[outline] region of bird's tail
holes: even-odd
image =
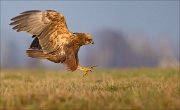
[[[29,48],[29,49],[26,50],[26,54],[30,57],[35,58],[47,58],[51,57],[47,54],[44,54],[42,50]]]

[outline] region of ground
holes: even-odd
[[[101,70],[95,70],[91,73],[84,77],[81,73],[81,71],[71,72],[64,71],[60,70],[30,69],[2,69],[1,72],[0,99],[0,109],[5,110],[38,110],[42,109],[51,110],[72,110],[76,109],[97,110],[107,110],[130,109],[153,109],[157,110],[162,109],[162,110],[167,109],[167,110],[174,109],[180,109],[180,84],[179,77],[180,73],[178,69],[166,69],[144,68],[138,68],[136,69],[123,69]]]

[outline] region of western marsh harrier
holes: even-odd
[[[72,33],[68,28],[65,19],[64,15],[55,11],[51,10],[47,10],[43,11],[39,10],[29,10],[31,11],[26,11],[21,13],[20,15],[15,17],[10,20],[14,21],[9,25],[14,25],[13,29],[19,32],[23,31],[28,33],[31,34],[34,39],[31,44],[29,50],[28,48],[26,52],[29,57],[36,58],[48,59],[49,60],[56,63],[62,63],[67,65],[67,69],[73,71],[77,69],[84,71],[84,76],[96,66],[93,66],[89,68],[87,68],[80,66],[78,58],[78,52],[81,46],[85,45],[92,44],[94,43],[93,39],[90,34],[86,33]]]

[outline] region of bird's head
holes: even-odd
[[[92,37],[89,33],[84,33],[85,37],[85,45],[92,44],[94,44],[94,41]]]
[[[78,42],[77,40],[78,44],[83,45],[94,44],[94,41],[92,37],[89,33],[74,33],[78,38]]]

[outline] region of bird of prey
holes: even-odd
[[[34,39],[31,44],[29,49],[26,50],[26,52],[29,57],[47,59],[55,63],[62,63],[66,65],[67,65],[67,69],[71,71],[75,71],[77,69],[84,71],[83,74],[85,75],[95,67],[96,66],[94,66],[87,68],[80,66],[78,58],[78,52],[81,46],[85,45],[92,44],[94,43],[93,39],[89,33],[85,33],[71,32],[68,28],[65,19],[64,15],[53,10],[29,10],[31,11],[26,11],[21,13],[17,16],[11,19],[13,23],[10,23],[10,25],[14,25],[13,29],[19,32],[23,31],[28,33],[31,34]]]

